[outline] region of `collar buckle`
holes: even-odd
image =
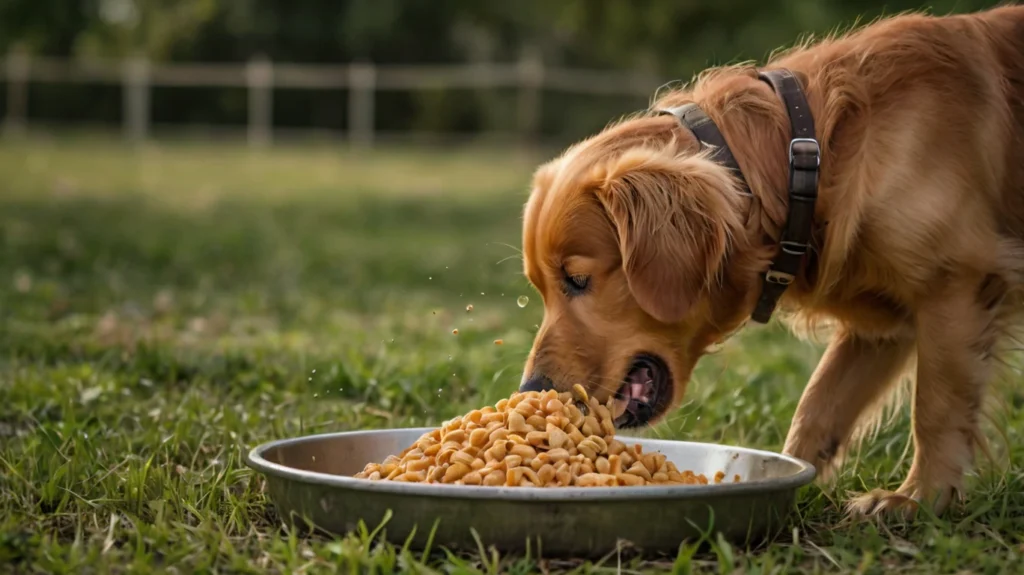
[[[794,282],[795,276],[791,274],[777,270],[770,270],[766,273],[765,278],[766,282],[786,286],[787,286]]]
[[[789,162],[791,169],[813,170],[820,168],[820,143],[814,138],[794,138],[790,141],[788,150]]]

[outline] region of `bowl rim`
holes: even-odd
[[[657,444],[704,446],[729,449],[741,453],[785,461],[797,466],[798,472],[783,477],[760,479],[734,483],[690,485],[592,487],[500,487],[372,481],[350,476],[303,470],[269,461],[263,455],[272,449],[342,437],[352,437],[398,433],[428,433],[436,427],[407,427],[399,428],[331,432],[267,441],[256,446],[244,453],[244,461],[248,467],[265,475],[301,483],[369,492],[431,497],[481,500],[550,501],[688,499],[768,493],[795,490],[812,482],[818,473],[812,464],[796,457],[765,450],[722,444],[626,436],[616,436],[621,439],[643,442],[645,448],[657,448]]]

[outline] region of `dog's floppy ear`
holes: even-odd
[[[636,148],[608,161],[597,169],[597,195],[617,231],[623,267],[631,293],[644,311],[661,323],[676,323],[682,321],[707,285],[717,279],[733,232],[740,229],[741,223],[735,205],[735,184],[722,167],[700,156],[673,157],[669,152]]]

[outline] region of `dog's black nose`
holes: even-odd
[[[528,392],[532,391],[536,392],[540,392],[554,389],[553,383],[547,376],[535,373],[520,384],[519,392]]]

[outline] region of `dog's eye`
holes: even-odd
[[[584,293],[589,284],[590,278],[589,276],[581,274],[570,274],[564,271],[563,283],[563,287],[567,296],[575,296]]]

